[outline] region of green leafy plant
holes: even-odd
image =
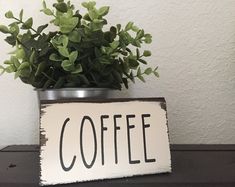
[[[133,22],[130,22],[124,27],[118,24],[105,30],[104,26],[107,25],[107,21],[104,17],[108,14],[109,10],[108,6],[96,8],[96,2],[92,1],[88,2],[83,2],[82,5],[88,12],[82,16],[70,1],[58,0],[50,9],[43,0],[43,8],[41,11],[45,14],[52,17],[51,22],[47,24],[39,26],[37,29],[33,28],[33,18],[25,19],[22,9],[17,17],[9,10],[4,16],[14,21],[7,26],[0,25],[0,31],[7,35],[5,41],[16,49],[11,53],[10,59],[4,62],[5,66],[0,66],[0,73],[14,73],[16,78],[20,78],[24,83],[29,84],[36,88],[51,89],[74,87],[101,87],[117,89],[121,89],[123,84],[127,89],[130,79],[133,83],[137,77],[145,83],[144,75],[148,75],[152,74],[159,78],[158,70],[149,67],[143,68],[147,65],[147,61],[143,58],[151,56],[151,52],[146,50],[141,53],[140,49],[144,43],[149,44],[152,42],[152,36],[136,26]],[[44,32],[49,24],[53,24],[58,27],[58,31],[52,32]]]

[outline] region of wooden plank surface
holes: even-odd
[[[40,146],[38,145],[19,145],[21,146],[17,145],[11,145],[13,146],[8,146],[2,149],[0,152],[39,152]]]
[[[212,145],[174,145],[172,148],[172,159],[173,173],[169,174],[153,175],[121,179],[110,180],[90,182],[77,184],[62,185],[68,187],[90,187],[107,186],[119,187],[123,186],[138,187],[143,186],[147,187],[162,186],[201,186],[199,187],[208,186],[226,186],[231,187],[235,186],[235,145],[218,145],[220,146]],[[39,158],[38,146],[16,146],[12,147],[7,147],[0,152],[0,187],[34,187],[38,186]]]
[[[171,147],[171,151],[235,151],[235,144],[230,144],[222,145],[224,144],[217,145],[212,144],[208,145],[204,144],[200,145],[194,144],[171,144],[170,147]],[[6,147],[1,150],[0,151],[1,152],[38,152],[39,150],[39,145],[12,145]]]

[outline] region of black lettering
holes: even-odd
[[[143,114],[142,117],[142,121],[143,133],[143,137],[144,151],[145,162],[147,163],[152,162],[156,162],[156,159],[148,159],[147,154],[147,150],[146,146],[147,148],[146,141],[146,136],[145,129],[150,127],[150,124],[145,124],[145,118],[149,118],[150,116],[150,114]]]
[[[135,118],[135,115],[128,115],[126,116],[127,122],[127,131],[128,145],[129,160],[130,165],[131,164],[136,164],[140,163],[140,160],[132,160],[131,155],[131,150],[130,135],[130,129],[136,128],[135,127],[135,125],[130,125],[130,123],[129,119],[131,118]]]
[[[97,140],[95,128],[94,124],[92,120],[89,116],[84,116],[82,122],[81,121],[80,137],[80,145],[82,160],[86,168],[91,169],[94,164],[96,159],[97,153]],[[89,121],[92,128],[94,139],[94,155],[92,160],[90,164],[87,163],[85,157],[83,149],[83,130],[84,124],[87,119]]]
[[[104,127],[104,119],[108,119],[110,117],[107,115],[102,115],[101,118],[101,155],[102,165],[104,165],[104,131],[107,131],[107,127]]]
[[[123,116],[121,115],[114,115],[113,119],[114,117],[114,144],[115,158],[115,164],[119,163],[118,162],[117,145],[117,131],[120,130],[120,126],[117,126],[117,118],[121,118]]]
[[[60,162],[61,165],[64,171],[66,171],[66,172],[71,170],[73,168],[76,158],[76,156],[74,156],[72,161],[69,167],[66,167],[63,160],[63,155],[62,151],[63,153],[62,148],[63,140],[65,128],[67,124],[70,120],[68,117],[64,122],[63,126],[62,127],[60,138],[59,150]]]

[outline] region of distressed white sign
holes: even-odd
[[[71,183],[94,180],[125,177],[137,175],[151,174],[171,172],[171,163],[168,134],[166,107],[165,100],[160,98],[152,98],[150,99],[128,99],[108,100],[74,101],[54,103],[41,103],[41,130],[40,137],[41,141],[40,154],[40,185],[49,185]]]

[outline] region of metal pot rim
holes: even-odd
[[[54,91],[52,92],[57,91],[110,91],[115,89],[107,88],[68,88],[52,89],[48,89],[36,88],[33,90],[41,92]]]
[[[65,100],[69,99],[94,98],[107,98],[110,93],[112,90],[113,89],[103,88],[64,88],[62,89],[49,89],[45,90],[41,89],[34,89],[37,91],[39,100]]]

